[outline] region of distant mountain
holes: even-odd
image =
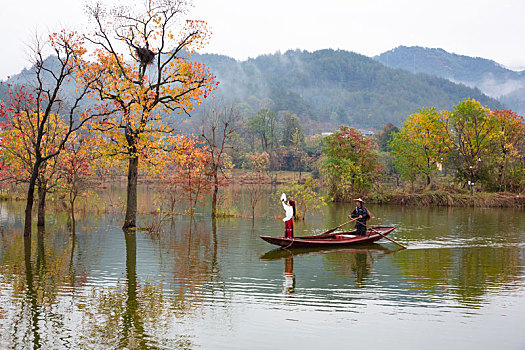
[[[389,67],[404,69],[414,73],[425,73],[462,83],[471,87],[476,87],[489,96],[496,98],[510,108],[522,114],[525,114],[525,71],[514,71],[506,68],[494,61],[482,58],[459,55],[447,52],[443,49],[401,46],[373,58]]]
[[[219,101],[239,104],[246,116],[254,115],[262,108],[269,108],[277,112],[288,111],[297,115],[300,119],[307,133],[314,133],[334,129],[339,125],[344,124],[362,128],[370,127],[379,128],[383,125],[389,123],[400,125],[410,113],[416,112],[418,108],[431,106],[441,109],[449,109],[460,101],[467,97],[476,99],[492,108],[501,108],[502,104],[496,100],[485,95],[479,90],[426,74],[414,74],[402,69],[392,69],[371,58],[351,52],[338,50],[321,50],[313,52],[297,50],[261,56],[243,61],[238,61],[230,57],[213,54],[194,54],[191,59],[205,63],[216,76],[220,84],[215,93]],[[10,79],[10,83],[23,83],[30,75],[30,70],[25,70]],[[193,118],[190,123],[197,123],[197,118]],[[201,108],[194,114],[199,114]]]
[[[321,50],[313,52],[295,50],[262,56],[244,61],[237,61],[231,58],[214,54],[195,55],[194,59],[208,65],[220,82],[220,89],[215,94],[229,100],[244,101],[250,105],[250,101],[266,101],[274,111],[288,110],[305,119],[333,125],[346,124],[361,127],[378,127],[389,122],[400,125],[407,116],[421,107],[434,106],[440,109],[448,109],[467,97],[474,98],[493,108],[501,108],[502,104],[474,89],[426,74],[413,74],[404,70],[390,68],[366,56],[342,50]]]

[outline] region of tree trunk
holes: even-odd
[[[74,200],[71,200],[70,204],[71,212],[71,234],[73,234],[73,236],[76,232],[76,223],[75,219]]]
[[[34,199],[34,193],[37,176],[39,168],[39,164],[35,164],[29,183],[28,187],[26,203],[25,211],[24,228],[24,236],[31,236],[32,216],[32,210]]]
[[[132,228],[136,227],[137,205],[137,190],[138,168],[138,164],[139,160],[137,155],[129,158],[128,174],[127,195],[127,202],[125,218],[123,229]]]
[[[47,190],[47,185],[45,181],[43,181],[39,183],[38,188],[38,215],[37,226],[41,227],[45,226],[45,205]]]
[[[217,170],[216,168],[215,171],[213,175],[214,177],[214,186],[212,198],[212,217],[215,218],[217,214],[217,201],[219,185]]]

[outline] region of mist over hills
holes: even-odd
[[[220,83],[219,87],[214,93],[217,101],[237,104],[245,116],[255,115],[261,108],[268,108],[277,112],[287,111],[298,116],[307,134],[333,130],[342,124],[363,128],[378,128],[387,123],[399,125],[412,113],[419,108],[432,106],[438,109],[448,109],[465,98],[474,98],[491,108],[503,108],[502,104],[495,99],[485,95],[478,89],[455,83],[446,79],[426,74],[414,74],[406,70],[388,67],[375,59],[348,51],[327,49],[311,52],[298,50],[259,56],[245,61],[238,61],[228,56],[213,54],[194,54],[191,59],[206,64]],[[19,83],[27,79],[30,70],[25,70],[10,79],[10,83]],[[199,108],[195,113],[197,118],[192,118],[194,124],[203,108]]]
[[[207,64],[222,84],[217,94],[227,100],[249,101],[249,99],[267,100],[275,111],[288,110],[306,120],[311,120],[333,126],[344,124],[360,127],[378,127],[389,122],[400,125],[407,116],[421,107],[434,106],[440,109],[447,109],[467,97],[474,98],[493,109],[503,107],[498,101],[483,94],[478,90],[440,78],[426,74],[413,74],[405,70],[389,68],[369,57],[347,51],[326,49],[312,52],[298,50],[259,56],[245,61],[239,61],[220,55],[198,55],[193,58]]]
[[[477,57],[472,57],[450,53],[442,49],[436,48],[412,47],[400,46],[373,58],[389,67],[403,69],[415,73],[425,73],[444,78],[454,82],[462,83],[468,86],[478,88],[485,94],[497,99],[506,106],[521,114],[525,114],[525,71],[514,71],[504,67],[495,61]]]

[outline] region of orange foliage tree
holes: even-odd
[[[29,183],[34,169],[35,154],[34,149],[35,140],[34,136],[31,132],[32,126],[38,123],[37,114],[24,114],[14,116],[11,120],[12,124],[1,131],[0,136],[1,140],[0,155],[4,160],[5,167],[2,176],[3,180],[17,185]],[[48,193],[55,189],[58,184],[60,176],[59,169],[59,155],[43,161],[40,167],[36,179],[36,186],[38,194],[38,213],[37,226],[45,226],[45,216],[46,198]],[[60,116],[52,112],[48,117],[48,121],[44,127],[41,142],[40,153],[45,156],[54,151],[59,147],[60,136],[67,131],[67,126]]]
[[[136,227],[137,204],[137,183],[139,164],[139,158],[153,164],[159,162],[157,158],[166,148],[166,142],[162,141],[167,133],[171,132],[168,115],[172,112],[188,113],[214,90],[218,84],[203,64],[191,61],[189,57],[194,50],[202,48],[207,42],[210,35],[205,22],[199,21],[182,20],[187,8],[187,1],[179,0],[147,0],[144,8],[137,11],[129,7],[114,8],[110,12],[99,4],[88,7],[88,13],[94,24],[94,33],[87,39],[98,48],[94,52],[96,70],[102,74],[94,88],[99,99],[111,103],[113,112],[110,116],[100,119],[94,130],[99,132],[101,141],[106,143],[105,149],[108,156],[118,156],[127,163],[128,178],[126,211],[123,229]]]
[[[31,233],[32,213],[35,188],[38,178],[49,163],[62,152],[72,133],[80,129],[94,114],[89,110],[81,108],[81,102],[87,95],[95,76],[93,72],[86,69],[87,63],[83,59],[85,52],[82,39],[75,33],[62,32],[51,35],[45,43],[37,42],[34,48],[34,64],[31,77],[27,87],[9,87],[9,95],[3,101],[0,107],[0,119],[4,120],[2,143],[3,152],[9,152],[11,157],[18,157],[19,170],[26,173],[28,182],[25,214],[24,235],[28,237]],[[76,93],[65,101],[65,97],[61,96],[65,86],[71,81],[75,81],[80,71],[85,71],[82,85],[78,85]],[[44,55],[49,51],[56,57],[51,60],[45,60]],[[63,120],[63,128],[56,132],[59,124],[59,120]]]
[[[91,185],[91,179],[94,174],[95,166],[94,162],[93,141],[85,135],[76,133],[72,135],[71,141],[66,145],[64,150],[59,159],[60,186],[59,187],[69,206],[72,233],[74,234],[76,226],[75,213],[75,203],[78,198],[86,195],[88,190]]]
[[[167,181],[170,191],[180,193],[181,197],[189,201],[189,213],[192,217],[199,200],[203,199],[205,195],[209,193],[211,189],[211,183],[209,173],[210,162],[211,158],[206,146],[194,136],[189,136],[179,136],[176,143],[176,150],[170,154],[173,156],[171,161],[172,167],[167,177]]]

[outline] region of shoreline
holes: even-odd
[[[473,195],[462,193],[451,193],[443,191],[430,191],[422,193],[406,193],[392,194],[389,199],[381,200],[369,200],[373,203],[398,205],[405,206],[436,207],[468,207],[491,208],[525,208],[525,196],[520,194],[505,192],[496,192],[492,193],[486,192],[480,192]]]

